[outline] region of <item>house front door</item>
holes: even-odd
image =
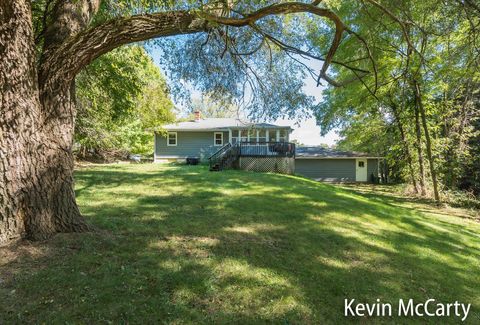
[[[356,159],[356,181],[359,182],[366,182],[367,180],[367,159]]]

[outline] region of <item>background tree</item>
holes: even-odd
[[[151,129],[174,120],[173,104],[169,97],[169,92],[166,82],[159,69],[141,46],[128,46],[113,51],[99,58],[82,71],[76,79],[76,92],[78,113],[75,134],[75,142],[80,145],[77,153],[83,158],[93,156],[97,158],[109,159],[117,156],[125,158],[129,153],[150,154],[153,149],[153,139]]]
[[[213,100],[211,95],[202,95],[199,99],[198,97],[193,99],[191,105],[189,116],[190,119],[193,118],[193,113],[198,110],[203,118],[242,118],[242,114],[238,106],[233,103]]]
[[[370,45],[371,53],[377,63],[378,74],[366,76],[344,88],[331,88],[327,90],[325,100],[318,108],[316,115],[325,132],[334,127],[340,127],[345,138],[340,145],[346,148],[378,152],[383,151],[388,160],[394,179],[410,181],[415,191],[423,195],[428,191],[439,202],[441,190],[456,189],[465,172],[470,150],[471,139],[475,134],[475,122],[478,117],[478,104],[474,99],[479,77],[478,35],[476,28],[479,22],[478,15],[473,15],[466,2],[446,2],[432,0],[416,3],[389,1],[357,3],[343,2],[336,7],[339,14],[353,12],[345,23],[355,25]],[[360,57],[355,47],[344,44],[337,53],[337,59],[344,61],[349,57],[353,59]],[[336,69],[340,80],[346,72]]]

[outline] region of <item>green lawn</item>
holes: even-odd
[[[423,301],[431,297],[444,302],[458,301],[472,303],[472,310],[466,323],[480,323],[480,222],[390,196],[324,184],[297,177],[236,171],[211,172],[204,166],[164,166],[149,164],[145,165],[102,165],[79,170],[76,175],[76,190],[81,210],[98,231],[94,233],[61,235],[45,243],[24,243],[0,254],[0,279],[0,324],[19,323],[127,323],[131,324],[172,323],[240,323],[314,324],[344,322],[343,305],[345,297],[373,303],[378,298],[385,302],[396,303],[399,298]],[[392,317],[371,321],[405,323],[406,318]],[[419,322],[439,322],[436,318],[422,319],[415,318]]]

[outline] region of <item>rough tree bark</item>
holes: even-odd
[[[2,1],[0,5],[0,107],[0,117],[2,121],[0,127],[0,243],[19,237],[25,230],[24,221],[25,215],[20,212],[24,194],[21,190],[24,187],[34,187],[28,176],[28,163],[24,160],[31,160],[30,154],[33,148],[29,145],[32,134],[31,130],[36,127],[39,114],[38,89],[34,77],[36,75],[35,56],[33,49],[33,39],[30,13],[27,3],[14,3]]]
[[[89,229],[76,204],[73,186],[73,162],[72,149],[75,118],[74,81],[76,74],[98,56],[124,44],[159,37],[204,32],[217,25],[227,25],[237,27],[247,26],[266,16],[306,12],[329,19],[335,26],[335,34],[321,71],[324,76],[340,41],[345,28],[339,17],[329,10],[303,3],[286,3],[268,6],[241,18],[221,17],[196,11],[174,11],[117,18],[94,27],[88,25],[98,9],[100,0],[57,0],[45,34],[42,52],[39,60],[33,33],[30,0],[1,0],[0,6],[0,245],[16,238],[27,237],[33,239],[45,239],[58,232],[83,231]]]
[[[56,95],[41,94],[37,69],[37,61],[31,23],[31,14],[28,0],[2,2],[0,6],[0,20],[2,24],[0,31],[0,80],[1,90],[0,143],[1,161],[0,174],[3,178],[0,184],[0,243],[24,236],[34,239],[44,239],[54,233],[64,231],[80,231],[88,228],[80,214],[75,201],[72,176],[73,162],[71,151],[73,115],[62,113],[71,103],[68,83],[56,89]],[[62,107],[57,107],[58,103],[63,103]]]

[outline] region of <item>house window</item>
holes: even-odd
[[[258,133],[258,142],[261,143],[265,143],[266,141],[266,130],[259,130]]]
[[[168,132],[167,141],[167,146],[177,146],[177,132]]]
[[[271,130],[267,131],[268,133],[268,141],[271,142],[275,142],[277,141],[276,130]]]
[[[257,131],[253,129],[250,129],[248,132],[248,141],[251,142],[256,143],[257,141]]]
[[[361,168],[365,167],[364,166],[364,161],[359,161],[358,163],[358,167]]]
[[[217,146],[223,146],[223,132],[214,132],[214,145]]]
[[[232,144],[233,144],[237,143],[239,140],[239,131],[237,130],[233,130],[231,131],[232,135],[232,140],[231,138]]]
[[[248,130],[242,130],[238,131],[240,132],[240,142],[247,142],[248,140]]]
[[[282,129],[280,130],[279,131],[279,142],[286,142],[287,140],[287,134],[288,134],[287,130],[283,129]]]

